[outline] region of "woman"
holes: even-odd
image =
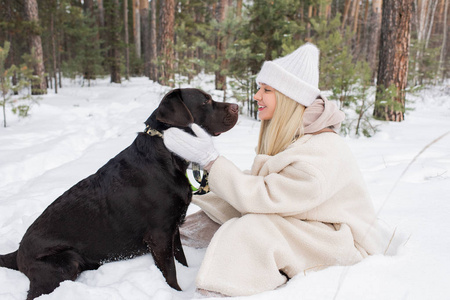
[[[231,296],[251,295],[276,288],[297,274],[334,265],[351,265],[370,255],[379,252],[375,213],[359,168],[348,146],[336,132],[345,115],[332,103],[322,96],[318,87],[318,72],[319,50],[313,45],[308,43],[286,56],[273,61],[265,62],[256,79],[260,87],[254,98],[258,103],[261,127],[256,156],[250,173],[243,172],[216,151],[210,137],[200,128],[192,125],[197,138],[177,129],[169,129],[164,134],[164,140],[167,147],[176,154],[189,160],[200,163],[209,172],[209,182],[211,193],[193,200],[204,212],[213,221],[221,225],[211,240],[197,277],[197,285],[199,289]]]

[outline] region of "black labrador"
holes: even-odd
[[[181,290],[177,282],[174,257],[183,265],[187,266],[179,235],[179,227],[183,221],[192,196],[191,187],[185,173],[189,163],[166,149],[161,137],[164,131],[170,127],[177,127],[193,134],[189,126],[192,122],[198,124],[210,134],[216,136],[231,129],[237,122],[239,107],[235,104],[221,103],[213,101],[210,95],[198,89],[175,89],[164,96],[159,106],[146,121],[147,129],[139,134],[131,145],[109,161],[94,174],[79,182],[54,201],[35,221],[27,230],[16,252],[0,256],[0,266],[21,271],[30,279],[30,286],[27,299],[33,299],[43,294],[51,293],[63,280],[75,280],[81,271],[96,269],[103,263],[144,254],[150,252],[169,285],[174,289]]]

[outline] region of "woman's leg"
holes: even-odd
[[[232,219],[221,226],[214,236],[208,249],[197,277],[197,287],[231,296],[240,296],[251,295],[274,289],[286,282],[288,278],[307,270],[315,270],[333,265],[346,264],[351,264],[361,260],[361,256],[355,247],[350,229],[346,226],[336,227],[330,224],[303,221],[293,218],[286,218],[273,214],[248,214],[240,218]]]

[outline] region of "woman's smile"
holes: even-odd
[[[263,83],[260,83],[260,88],[254,96],[254,100],[257,101],[258,106],[259,118],[261,120],[270,120],[273,116],[276,106],[276,96],[273,88]]]

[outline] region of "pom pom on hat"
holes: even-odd
[[[320,91],[318,87],[319,77],[319,49],[311,43],[307,43],[293,52],[283,57],[270,61],[265,61],[256,79],[257,84],[263,83],[272,87],[292,99],[305,106],[310,106],[319,95]]]

